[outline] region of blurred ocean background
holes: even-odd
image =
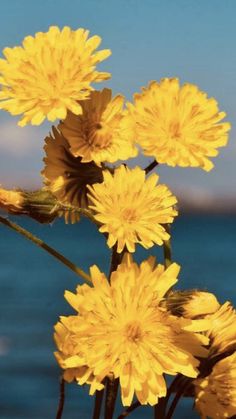
[[[53,327],[60,315],[73,314],[63,297],[65,289],[73,291],[80,280],[77,276],[41,249],[5,227],[0,225],[0,251],[1,259],[0,282],[0,415],[0,419],[51,419],[55,417],[58,401],[60,372],[53,354],[55,347],[53,339]],[[173,260],[182,265],[178,288],[200,288],[215,293],[222,304],[226,299],[236,303],[235,277],[236,267],[236,216],[210,215],[181,215],[172,226]],[[21,218],[17,220],[20,224],[40,237],[87,271],[90,265],[95,263],[107,273],[109,266],[109,252],[105,245],[105,240],[92,224],[83,218],[77,225],[66,225],[60,220],[49,226],[40,225],[33,221]],[[66,386],[66,398],[63,419],[91,419],[93,400],[88,394],[88,388],[71,384]],[[174,417],[178,419],[197,418],[197,414],[192,411],[192,401],[184,400],[179,406]],[[158,260],[162,262],[162,249],[158,247],[153,248],[148,252],[139,247],[136,260],[141,261],[149,254],[156,255]],[[140,408],[129,417],[140,419],[153,418],[152,409]],[[123,410],[117,402],[117,414]]]

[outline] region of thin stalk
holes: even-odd
[[[64,377],[61,377],[60,382],[60,394],[58,408],[56,416],[56,419],[61,419],[62,417],[64,407],[65,395],[65,382],[63,378]]]
[[[106,391],[105,410],[105,414],[104,418],[107,419],[112,419],[113,417],[117,395],[119,384],[119,380],[117,379],[107,377],[106,384]],[[112,272],[116,270],[121,261],[123,254],[123,252],[120,254],[117,253],[117,245],[114,245],[112,249],[112,253],[111,258],[109,276],[109,282],[111,277]]]
[[[114,412],[115,408],[115,404],[118,390],[119,383],[119,379],[109,378],[107,378],[106,393],[106,406],[104,419],[112,419],[113,417]]]
[[[117,245],[114,245],[112,249],[111,259],[110,263],[109,280],[110,280],[111,275],[114,270],[115,272],[118,266],[121,262],[123,256],[124,250],[122,253],[118,254],[117,251]]]
[[[60,209],[62,211],[67,211],[77,213],[78,215],[82,215],[86,217],[92,222],[98,226],[101,226],[101,223],[98,222],[93,215],[90,210],[89,210],[85,208],[81,208],[71,205],[61,203],[59,204],[58,205],[58,209]]]
[[[137,401],[135,402],[124,411],[119,416],[117,419],[122,419],[126,417],[137,408],[141,405],[139,401]]]
[[[188,382],[187,380],[177,392],[172,402],[168,411],[165,419],[171,419],[178,403],[181,397],[184,393],[187,388],[190,384],[189,380]]]
[[[168,389],[167,392],[165,399],[166,407],[168,403],[168,402],[173,391],[173,390],[178,382],[180,380],[181,380],[182,377],[179,373],[173,380]]]
[[[104,393],[104,389],[103,389],[99,391],[97,389],[95,396],[95,402],[93,415],[93,419],[100,419],[101,410],[102,404]]]
[[[169,396],[168,391],[166,397],[160,398],[158,402],[154,407],[154,419],[164,419]],[[164,262],[165,268],[167,268],[170,266],[172,257],[171,247],[171,243],[169,238],[166,242],[165,240],[163,244]],[[170,233],[170,228],[168,224],[165,226],[167,232]]]
[[[166,402],[166,398],[164,396],[163,398],[159,398],[158,402],[154,407],[154,419],[165,419]]]
[[[28,231],[17,224],[9,220],[4,217],[0,216],[0,223],[1,223],[15,231],[46,251],[78,275],[85,280],[91,284],[91,279],[89,275],[87,274],[81,269],[74,264],[64,256],[57,251],[53,248],[48,245],[40,239]]]
[[[144,170],[146,174],[147,174],[153,170],[158,164],[159,163],[155,160],[149,164]]]

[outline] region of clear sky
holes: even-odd
[[[68,25],[74,29],[81,27],[89,29],[92,34],[98,34],[103,38],[102,47],[112,49],[112,56],[98,68],[112,73],[112,78],[106,85],[112,88],[115,93],[122,93],[129,99],[152,79],[158,80],[163,77],[179,77],[182,82],[194,83],[218,100],[220,109],[227,112],[227,118],[232,124],[229,146],[221,150],[219,157],[215,159],[215,167],[208,175],[200,169],[173,169],[166,167],[160,167],[161,180],[169,184],[174,189],[193,190],[200,193],[236,194],[235,181],[236,163],[236,80],[236,0],[72,0],[1,0],[0,29],[0,49],[9,46],[19,45],[25,36],[40,31],[47,31],[50,25],[57,25],[61,27]],[[34,187],[39,186],[41,181],[39,173],[42,168],[43,140],[50,127],[47,123],[39,127],[31,127],[21,128],[17,126],[17,120],[1,110],[0,117],[0,183],[4,186],[21,186]]]

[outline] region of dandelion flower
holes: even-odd
[[[99,166],[101,162],[108,162],[112,163],[118,160],[124,160],[137,155],[137,150],[133,144],[132,132],[126,122],[123,111],[124,97],[119,95],[112,99],[112,91],[106,88],[101,91],[93,91],[89,99],[79,103],[84,112],[80,115],[76,115],[69,111],[66,118],[59,126],[60,130],[69,143],[71,152],[75,157],[80,156],[83,162],[95,161]]]
[[[219,147],[226,146],[230,124],[225,122],[219,122],[227,115],[223,112],[219,112],[217,101],[213,98],[208,98],[206,94],[199,90],[197,86],[187,83],[180,87],[177,77],[171,79],[165,78],[159,83],[155,81],[151,82],[141,93],[134,96],[134,105],[129,104],[129,114],[135,126],[137,142],[142,146],[145,155],[150,156],[154,156],[157,161],[171,166],[192,167],[200,167],[207,171],[213,169],[213,164],[209,158],[217,156]]]
[[[92,90],[91,83],[102,81],[110,77],[108,73],[99,72],[95,70],[97,64],[107,58],[110,54],[110,50],[103,50],[95,52],[101,41],[100,36],[94,36],[88,39],[89,31],[81,28],[74,31],[65,26],[61,31],[58,27],[52,25],[46,33],[38,32],[35,37],[27,36],[23,41],[23,46],[11,48],[5,48],[3,52],[5,59],[0,59],[0,83],[2,87],[0,94],[0,109],[4,109],[14,115],[24,114],[18,125],[24,126],[29,123],[36,125],[41,124],[45,118],[51,121],[65,118],[68,110],[76,114],[82,114],[82,107],[78,101],[86,99]]]
[[[89,206],[95,213],[95,219],[102,224],[99,231],[103,233],[108,233],[108,246],[113,247],[117,242],[117,252],[120,253],[126,245],[129,252],[135,252],[135,243],[139,243],[146,248],[151,248],[154,244],[162,245],[164,240],[168,240],[170,236],[162,224],[171,223],[178,212],[172,207],[177,201],[165,184],[156,185],[158,179],[158,175],[154,174],[145,179],[145,171],[137,167],[132,170],[122,165],[116,169],[113,176],[109,171],[103,172],[104,178],[104,182],[100,184],[96,184],[87,187],[90,192],[88,195],[93,205]]]
[[[73,369],[72,373],[77,380],[76,369],[86,366],[84,382],[89,374],[93,374],[95,381],[102,383],[105,377],[112,375],[114,379],[119,378],[123,405],[130,405],[135,394],[141,404],[148,404],[153,405],[158,402],[158,398],[166,395],[166,385],[163,374],[175,375],[180,373],[189,377],[197,377],[199,361],[194,357],[205,357],[208,352],[203,346],[209,342],[207,337],[199,333],[210,326],[205,320],[190,320],[174,316],[159,304],[170,287],[176,283],[179,270],[179,266],[173,262],[166,270],[163,265],[156,265],[153,256],[139,266],[133,262],[130,257],[126,256],[116,271],[111,274],[110,284],[104,274],[95,266],[90,269],[93,286],[83,285],[77,287],[77,294],[65,291],[65,297],[72,307],[78,312],[77,316],[62,317],[63,334],[68,333],[70,338],[68,343],[63,346],[60,341],[66,341],[61,336],[59,323],[56,327],[56,341],[59,351],[55,354],[64,370]]]
[[[73,358],[73,356],[78,356],[78,354],[81,354],[79,347],[80,343],[76,338],[73,333],[70,332],[70,328],[74,329],[72,326],[77,324],[77,316],[72,316],[64,317],[62,316],[59,321],[55,327],[55,341],[59,350],[60,351],[55,353],[56,358],[59,364],[63,369],[64,365],[64,361],[68,362],[69,358]],[[100,390],[104,387],[102,383],[99,382],[93,374],[90,368],[86,365],[82,365],[77,368],[65,368],[63,375],[64,380],[70,383],[75,380],[81,385],[86,383],[90,385],[90,394],[93,394],[96,390]],[[80,362],[82,359],[80,357]]]
[[[235,417],[236,413],[236,352],[230,356],[223,359],[214,366],[210,375],[202,379],[198,379],[194,381],[195,385],[195,394],[196,392],[195,406],[200,414],[202,419],[212,418],[213,419],[219,419]]]
[[[210,339],[211,346],[210,349],[210,356],[216,356],[223,353],[231,351],[236,351],[236,311],[229,302],[225,302],[213,315],[207,317],[211,320],[211,326],[207,334]]]
[[[207,315],[215,313],[219,309],[220,305],[214,294],[208,292],[197,290],[188,290],[184,291],[174,291],[169,294],[166,302],[168,309],[175,315],[177,315],[192,319],[206,316]]]
[[[61,202],[72,206],[85,208],[88,206],[87,189],[87,185],[103,181],[102,170],[92,162],[88,163],[81,163],[81,157],[75,157],[70,153],[69,144],[63,136],[57,129],[53,127],[52,132],[45,140],[45,145],[44,149],[47,156],[44,158],[45,166],[42,172],[45,184],[57,198]]]

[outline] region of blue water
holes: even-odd
[[[74,290],[79,280],[77,276],[46,253],[0,224],[0,250],[1,260],[0,285],[0,419],[48,419],[55,418],[58,396],[58,379],[60,372],[53,355],[55,348],[52,337],[53,325],[57,322],[59,315],[72,313],[63,297],[64,289]],[[179,288],[198,288],[212,290],[222,303],[229,298],[235,305],[236,301],[235,274],[236,270],[236,216],[197,216],[180,216],[172,227],[174,260],[182,265]],[[109,256],[104,239],[86,219],[73,226],[65,226],[62,221],[57,221],[51,226],[42,226],[30,220],[18,219],[21,224],[39,236],[87,271],[89,266],[95,263],[108,272]],[[86,387],[81,388],[74,383],[66,386],[66,401],[63,419],[90,419],[94,400],[88,396]],[[192,400],[185,400],[180,405],[174,417],[179,419],[199,417],[192,410]],[[129,416],[131,418],[144,419],[153,417],[152,409],[140,408]],[[162,259],[161,249],[157,248],[146,251],[139,248],[136,260],[142,260],[149,254],[157,255],[158,259]],[[121,411],[121,407],[117,405],[117,414]]]

